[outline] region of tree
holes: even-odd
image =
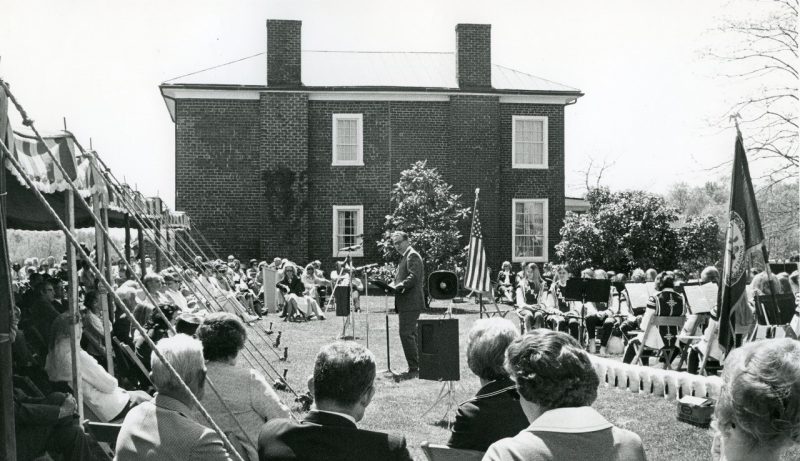
[[[695,271],[701,271],[704,266],[721,264],[721,241],[719,237],[720,229],[716,218],[711,216],[703,217],[689,217],[686,221],[678,230],[678,267],[688,272]]]
[[[770,256],[775,259],[786,259],[800,253],[800,198],[797,191],[797,183],[787,182],[772,184],[756,189],[756,195],[762,226]],[[717,247],[724,248],[725,231],[728,224],[730,181],[727,177],[718,181],[708,182],[701,186],[690,186],[684,183],[674,184],[666,195],[667,203],[677,209],[682,223],[686,223],[690,220],[709,217],[715,219],[718,226]]]
[[[674,224],[679,219],[676,210],[668,206],[662,197],[643,191],[632,191],[612,192],[606,188],[596,188],[589,191],[587,198],[591,209],[584,215],[568,214],[561,231],[562,241],[555,246],[558,256],[574,272],[589,266],[626,272],[638,267],[667,269],[674,268],[677,261],[678,239]]]
[[[468,215],[469,209],[461,204],[461,196],[452,192],[452,186],[445,182],[437,169],[428,167],[426,161],[419,161],[400,174],[400,181],[394,185],[391,195],[392,214],[385,216],[382,239],[378,244],[383,257],[388,263],[399,261],[399,255],[391,243],[391,233],[395,231],[405,231],[413,242],[415,248],[423,258],[427,272],[439,269],[452,270],[462,250],[461,233],[459,229]]]
[[[746,0],[749,7],[747,17],[743,19],[726,19],[719,29],[721,36],[714,42],[718,44],[710,54],[723,63],[722,76],[745,88],[747,96],[735,102],[721,122],[729,127],[729,116],[739,116],[746,147],[751,161],[770,162],[765,175],[753,179],[767,179],[771,183],[778,183],[796,177],[798,170],[798,132],[797,113],[798,93],[797,42],[798,0]]]

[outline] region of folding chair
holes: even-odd
[[[84,426],[94,437],[97,441],[101,443],[101,447],[105,450],[108,455],[113,456],[117,439],[121,428],[121,424],[113,423],[104,423],[85,420],[84,422]],[[108,450],[103,447],[103,444],[107,446]]]
[[[483,457],[485,453],[480,451],[460,449],[451,448],[444,445],[429,444],[427,441],[421,442],[421,448],[426,457],[430,461],[480,461]]]
[[[691,325],[687,334],[679,333],[678,338],[678,346],[681,352],[679,364],[675,370],[680,371],[687,359],[689,351],[696,340],[697,341],[703,339],[702,332],[704,331],[705,327],[708,324],[709,314],[697,314],[696,321]],[[696,334],[698,330],[701,332],[700,336]]]
[[[633,363],[642,365],[641,357],[644,350],[647,346],[647,340],[655,327],[656,329],[656,334],[659,334],[657,328],[663,326],[672,326],[676,327],[680,330],[685,322],[685,316],[652,316],[642,336],[641,344],[638,349]],[[661,349],[666,355],[664,358],[664,369],[671,369],[672,353],[671,348],[666,347]]]

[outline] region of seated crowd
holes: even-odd
[[[265,290],[273,290],[285,320],[324,318],[324,295],[343,285],[358,293],[361,284],[351,268],[341,264],[327,279],[317,260],[302,268],[279,257],[269,264],[252,260],[245,271],[232,255],[227,262],[195,260],[189,267],[170,267],[158,272],[146,265],[142,286],[130,279],[123,264],[115,273],[115,292],[127,309],[105,301],[107,293],[84,266],[79,275],[80,319],[71,319],[64,293],[69,278],[50,261],[33,261],[16,271],[12,341],[18,460],[34,459],[46,452],[60,459],[107,459],[107,454],[79,423],[73,380],[73,356],[77,361],[86,414],[93,421],[122,423],[115,445],[115,460],[235,459],[225,446],[228,441],[245,460],[411,460],[405,437],[364,429],[360,425],[371,403],[378,398],[375,356],[360,343],[338,341],[324,346],[317,354],[309,387],[315,407],[299,421],[260,372],[240,364],[239,356],[247,341],[247,326],[265,313],[259,300]],[[563,459],[646,460],[641,437],[614,425],[592,407],[601,383],[589,357],[593,353],[608,354],[612,337],[625,344],[623,360],[629,364],[642,346],[667,362],[679,354],[681,327],[661,326],[645,339],[643,334],[654,317],[694,315],[679,287],[692,282],[681,271],[634,270],[629,277],[600,269],[583,269],[579,278],[652,283],[652,293],[642,305],[636,305],[621,284],[613,285],[607,302],[582,302],[571,299],[566,290],[571,274],[564,265],[541,270],[537,264],[526,264],[517,274],[505,263],[497,284],[497,296],[515,305],[522,331],[506,318],[477,320],[468,334],[467,363],[481,383],[476,395],[459,406],[447,446],[484,453],[484,460]],[[787,339],[747,343],[725,359],[714,450],[721,459],[777,459],[782,449],[800,440],[800,342]],[[797,275],[751,274],[750,296],[797,291]],[[712,347],[716,312],[712,310],[701,339],[689,339],[689,368],[696,371],[704,353],[721,360]],[[719,283],[719,274],[710,266],[697,277],[697,283]],[[265,265],[276,271],[275,286],[265,286],[261,270]],[[199,412],[198,401],[213,419],[224,439]],[[739,320],[757,323],[756,306]],[[108,350],[104,322],[110,323],[113,340]],[[72,352],[72,332],[80,338],[80,350]],[[144,327],[145,335],[135,328],[127,311]],[[106,367],[108,356],[114,359],[113,375]],[[352,295],[353,308],[358,309],[357,294]]]
[[[241,418],[260,421],[289,414],[263,376],[252,370],[247,373],[237,373],[236,358],[246,339],[244,324],[258,321],[265,312],[261,301],[265,289],[275,291],[282,318],[326,318],[321,308],[325,288],[346,283],[357,290],[361,285],[358,279],[349,280],[350,267],[343,267],[333,273],[333,283],[326,278],[318,260],[301,270],[292,262],[277,257],[271,264],[251,260],[246,270],[232,255],[226,261],[207,261],[197,258],[183,267],[168,267],[158,272],[150,258],[130,261],[130,269],[121,261],[112,266],[113,291],[132,315],[116,303],[84,261],[77,260],[78,317],[70,317],[68,297],[70,279],[66,259],[56,265],[54,256],[43,259],[31,258],[11,266],[14,306],[12,347],[16,410],[27,414],[17,419],[18,439],[26,441],[35,436],[44,443],[18,443],[19,459],[34,459],[45,451],[71,459],[92,459],[103,454],[74,420],[76,413],[73,384],[73,355],[71,339],[74,332],[81,346],[76,355],[86,417],[97,422],[119,422],[135,407],[149,400],[158,387],[151,377],[151,344],[172,336],[172,332],[194,334],[203,322],[199,337],[207,342],[208,374],[230,393],[244,383],[249,383],[249,393],[240,394],[247,402],[228,404]],[[277,272],[275,286],[264,287],[261,268],[268,266]],[[247,448],[246,434],[237,434],[237,441]],[[133,326],[133,319],[145,328],[144,334]],[[106,327],[111,332],[111,343],[106,343]],[[233,428],[235,424],[222,418],[223,425]],[[113,372],[109,372],[108,357],[113,361]],[[250,431],[249,439],[257,438],[257,431]],[[133,274],[141,278],[142,284],[137,283]],[[35,408],[52,410],[52,414]]]
[[[719,284],[719,271],[712,265],[697,274],[687,274],[682,270],[664,271],[634,269],[630,275],[586,267],[579,273],[579,279],[608,279],[611,283],[607,302],[591,302],[569,297],[566,286],[573,276],[564,265],[548,266],[543,274],[536,263],[523,263],[517,273],[513,272],[511,263],[503,262],[494,285],[496,300],[514,305],[524,332],[540,327],[568,333],[586,347],[589,352],[602,355],[623,354],[624,363],[631,363],[636,356],[646,330],[656,317],[687,317],[683,327],[660,325],[647,336],[641,363],[647,365],[651,355],[657,355],[662,362],[674,360],[681,355],[681,343],[687,344],[688,370],[696,374],[704,354],[708,353],[707,366],[717,366],[722,356],[722,350],[716,345],[719,319],[716,307],[701,315],[694,313],[684,293],[684,288],[689,285]],[[789,294],[794,296],[797,312],[791,325],[796,335],[800,337],[800,294],[798,288],[798,272],[773,274],[754,270],[747,273],[748,279],[747,294],[749,311],[737,313],[737,324],[753,328],[764,321],[756,301],[757,296],[777,294]],[[630,284],[640,284],[646,288],[648,295],[640,299],[629,294]],[[609,351],[610,340],[615,340],[614,347]],[[585,327],[582,339],[580,325]]]

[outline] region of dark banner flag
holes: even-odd
[[[727,230],[722,279],[723,281],[719,317],[719,343],[726,351],[730,351],[734,343],[735,324],[744,325],[752,322],[752,314],[748,304],[746,289],[747,281],[747,273],[753,257],[763,258],[765,263],[768,259],[758,210],[741,133],[737,130],[729,207],[730,220]]]

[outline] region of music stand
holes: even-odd
[[[369,279],[369,283],[371,283],[384,292],[385,317],[386,339],[386,348],[387,368],[382,370],[378,373],[394,376],[398,374],[391,369],[390,354],[389,318],[389,295],[393,296],[395,292],[394,288],[384,281],[377,279]]]
[[[610,295],[611,281],[604,279],[568,279],[563,292],[566,301],[580,301],[582,305],[579,328],[579,340],[582,347],[585,346],[584,341],[584,333],[586,330],[585,322],[586,306],[586,302],[604,303],[608,303]]]

